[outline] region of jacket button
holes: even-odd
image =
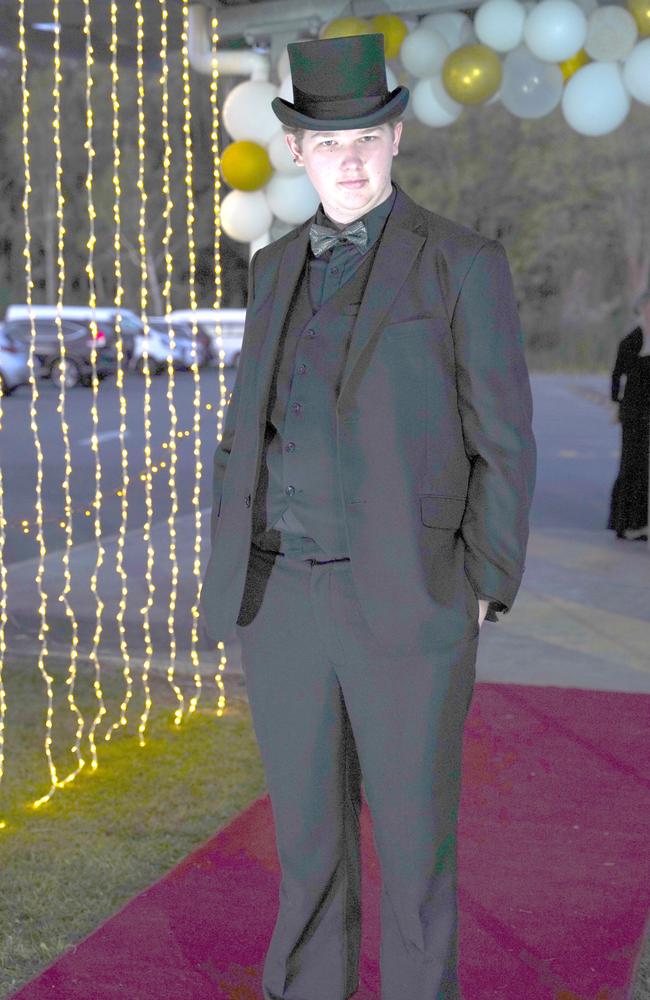
[[[245,503],[246,507],[250,507],[251,503],[251,496],[250,494],[245,497]]]

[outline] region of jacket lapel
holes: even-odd
[[[390,308],[405,280],[425,239],[425,232],[417,231],[420,215],[418,207],[394,181],[397,191],[395,202],[385,225],[351,334],[348,355],[342,376],[340,395],[344,392],[346,383],[375,331]],[[316,216],[315,212],[287,243],[278,261],[273,300],[258,359],[257,407],[260,420],[264,420],[274,361],[285,319],[308,252],[310,226]]]
[[[425,234],[415,231],[418,219],[417,207],[396,183],[397,193],[394,205],[385,225],[351,334],[348,355],[342,375],[339,397],[343,396],[347,382],[383,318],[389,310],[406,279],[425,240]]]
[[[315,214],[299,229],[295,237],[287,243],[279,259],[275,278],[274,297],[258,359],[257,402],[260,420],[265,419],[266,406],[275,357],[284,322],[306,258],[309,240],[309,227],[315,218]]]

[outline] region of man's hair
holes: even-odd
[[[301,148],[306,129],[301,127],[292,127],[282,124],[282,128],[285,134],[294,134],[298,146]],[[403,119],[403,112],[398,112],[379,124],[388,124],[394,131],[394,126]]]

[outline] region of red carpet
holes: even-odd
[[[476,686],[466,730],[459,849],[461,920],[461,979],[466,1000],[627,1000],[650,901],[650,740],[650,698],[642,695],[481,683]],[[18,992],[15,1000],[261,1000],[261,967],[275,917],[279,877],[270,804],[266,796],[233,820],[228,826]],[[354,1000],[378,999],[379,871],[366,804],[362,813],[364,930],[360,988]]]

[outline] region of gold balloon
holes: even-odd
[[[402,43],[408,32],[408,27],[401,17],[393,14],[380,14],[371,18],[370,23],[373,31],[383,33],[384,37],[384,50],[386,59],[392,59],[398,56]]]
[[[627,0],[627,9],[633,16],[636,22],[640,36],[645,37],[650,36],[650,0]]]
[[[477,104],[487,100],[496,93],[500,86],[502,77],[502,69],[500,59],[494,50],[482,44],[471,44],[456,49],[447,56],[442,69],[442,79],[445,89],[453,99],[462,104]]]
[[[235,189],[245,191],[254,191],[264,186],[270,179],[273,173],[273,168],[266,149],[255,142],[243,140],[230,143],[223,151],[221,158],[221,171],[224,179],[229,186]]]
[[[370,33],[374,31],[369,22],[361,18],[352,16],[334,19],[323,26],[319,37],[323,39],[328,38],[349,36]]]
[[[562,72],[565,81],[569,79],[578,69],[592,61],[584,49],[580,49],[577,53],[570,58],[559,63],[559,66]]]

